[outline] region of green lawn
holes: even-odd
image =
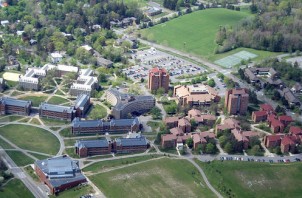
[[[16,164],[18,166],[23,166],[34,163],[34,159],[31,158],[19,151],[6,151],[6,152],[10,157]]]
[[[209,163],[198,162],[203,169],[211,184],[224,195],[226,196],[226,191],[233,195],[232,197],[260,197],[264,198],[269,197],[282,197],[295,198],[301,197],[302,189],[301,177],[302,177],[302,163],[280,164],[274,164],[250,162],[225,161],[223,162],[217,161]]]
[[[57,91],[55,94],[64,96],[65,95],[62,91],[58,90]]]
[[[2,139],[0,137],[0,146],[4,149],[12,149],[13,147],[8,143]]]
[[[148,160],[154,158],[160,157],[160,155],[157,155],[152,154],[148,155],[135,157],[131,157],[123,159],[109,160],[107,161],[97,162],[83,169],[83,171],[88,172],[93,172],[95,173],[105,169],[118,166],[122,166],[127,164],[136,163],[136,162]]]
[[[75,153],[75,149],[73,148],[66,148],[64,151],[64,153],[73,158],[79,158],[79,156]]]
[[[88,117],[92,119],[98,119],[105,118],[107,115],[107,111],[103,106],[96,104],[98,105],[93,106],[91,112],[90,112]]]
[[[10,181],[2,188],[4,189],[0,191],[0,197],[7,198],[21,198],[19,197],[26,198],[34,198],[34,197],[31,193],[22,182],[18,179],[14,179]]]
[[[24,117],[20,116],[10,115],[12,116],[4,116],[6,117],[0,116],[0,122],[11,122],[22,119]]]
[[[68,121],[64,120],[53,119],[51,118],[40,117],[40,119],[45,125],[49,126],[60,125],[64,125],[69,123]]]
[[[34,118],[30,121],[31,124],[40,125],[41,125],[40,121],[38,119]]]
[[[156,131],[161,125],[161,122],[148,121],[147,124],[149,126],[152,128],[152,132]]]
[[[95,175],[89,177],[94,184],[101,189],[107,197],[121,197],[125,198],[144,197],[197,197],[204,198],[215,197],[212,193],[206,186],[201,176],[195,167],[185,160],[166,159],[166,158],[144,163]]]
[[[60,146],[59,142],[56,137],[49,132],[43,129],[31,126],[23,125],[19,125],[11,124],[0,128],[0,134],[21,148],[29,150],[41,152],[43,153],[55,155],[58,151]]]
[[[74,136],[71,132],[71,128],[69,127],[67,128],[62,129],[64,130],[59,131],[60,135],[64,137],[73,137]]]
[[[48,100],[49,105],[50,104],[60,104],[65,103],[70,101],[66,99],[61,97],[55,96],[54,96],[52,97]]]
[[[50,158],[50,156],[37,154],[35,153],[30,152],[28,153],[40,160]]]
[[[38,181],[36,182],[40,182],[39,178],[38,177],[32,167],[30,165],[28,166],[27,166],[23,168],[27,173],[29,175],[34,179],[32,180]]]
[[[229,25],[234,25],[242,19],[251,15],[245,12],[232,11],[227,9],[220,8],[218,9],[208,9],[194,12],[190,14],[177,18],[165,23],[157,25],[153,27],[141,31],[142,37],[147,39],[179,50],[184,51],[198,55],[207,58],[214,54],[215,47],[217,46],[215,42],[216,34],[220,26]]]
[[[38,107],[39,105],[47,99],[47,96],[23,96],[25,97],[21,97],[17,99],[28,100],[32,101],[33,105],[34,106]]]

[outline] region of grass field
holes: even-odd
[[[0,134],[21,148],[29,150],[36,151],[48,154],[52,154],[53,155],[57,153],[59,149],[60,144],[56,137],[49,132],[43,129],[31,126],[21,125],[17,125],[11,124],[0,128]]]
[[[75,149],[73,148],[66,148],[64,151],[64,153],[73,158],[79,158],[79,156],[75,153]]]
[[[243,12],[234,11],[226,9],[220,8],[222,9],[210,9],[199,11],[194,12],[190,14],[177,18],[165,23],[157,25],[153,27],[141,31],[142,37],[147,39],[179,50],[184,51],[198,55],[207,58],[214,54],[215,47],[217,46],[214,41],[218,30],[220,26],[229,25],[234,25],[244,18],[250,16],[250,14]]]
[[[47,96],[23,96],[25,97],[20,97],[17,99],[28,100],[32,101],[33,105],[34,106],[38,107],[41,103],[42,102],[44,102],[47,98]]]
[[[94,184],[101,189],[107,197],[121,197],[125,198],[132,197],[189,197],[214,197],[211,191],[205,187],[205,184],[201,176],[195,167],[194,167],[188,162],[184,160],[174,160],[165,158],[144,163],[95,175],[89,177]]]
[[[64,125],[68,123],[68,121],[64,120],[53,119],[51,118],[44,118],[46,117],[42,118],[40,116],[40,120],[46,125],[49,126]]]
[[[30,152],[27,152],[32,155],[38,159],[40,160],[49,158],[51,156],[42,155]]]
[[[18,166],[23,166],[34,163],[34,159],[31,158],[19,151],[6,151],[6,152],[10,157],[16,164]]]
[[[96,104],[98,105],[93,106],[91,111],[90,112],[88,116],[88,118],[94,119],[98,119],[105,118],[107,115],[107,111],[103,106]]]
[[[13,147],[8,143],[2,139],[0,137],[0,146],[4,149],[12,149]]]
[[[40,125],[41,125],[40,121],[38,119],[34,118],[30,121],[31,124]]]
[[[107,161],[97,162],[83,169],[84,170],[82,171],[95,173],[103,170],[109,168],[126,165],[127,164],[135,163],[141,161],[143,161],[159,157],[161,156],[159,155],[150,154],[150,155],[141,156],[135,157],[131,157],[124,159],[109,160]]]
[[[59,131],[60,135],[64,137],[71,137],[75,136],[71,133],[71,129],[69,126],[68,128],[64,128],[64,129]]]
[[[226,192],[228,191],[234,197],[260,197],[264,198],[269,197],[286,197],[295,198],[301,197],[302,189],[301,177],[302,177],[302,163],[280,164],[257,163],[226,161],[223,162],[215,161],[210,164],[199,162],[210,182],[213,186],[227,197]]]
[[[51,97],[48,101],[49,104],[60,104],[68,102],[70,102],[66,99],[61,97],[55,96]]]
[[[22,119],[24,117],[20,116],[16,116],[12,115],[10,116],[6,116],[4,117],[0,116],[0,122],[11,122]]]
[[[4,187],[2,191],[0,191],[0,197],[7,198],[21,198],[19,197],[26,198],[34,198],[34,197],[31,193],[22,182],[18,179],[14,179],[10,181],[4,186]]]

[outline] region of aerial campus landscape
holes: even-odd
[[[302,0],[80,0],[0,0],[0,197],[8,198],[55,197],[69,198],[136,197],[224,197],[228,198],[255,197],[282,197],[297,198],[302,196],[302,53]]]

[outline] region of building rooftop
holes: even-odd
[[[90,96],[89,96],[86,94],[82,94],[78,96],[75,102],[75,106],[76,110],[78,108],[83,109],[86,103],[90,100]]]
[[[260,104],[259,107],[260,105],[260,109],[262,109],[264,111],[274,111],[274,108],[269,104]]]
[[[184,134],[182,129],[178,127],[173,127],[175,128],[170,129],[170,133],[175,135],[178,136],[179,136]]]
[[[148,143],[147,139],[143,136],[142,136],[138,138],[119,138],[115,139],[117,147],[118,146],[146,146]]]
[[[74,107],[72,107],[57,105],[49,104],[45,102],[42,102],[39,107],[40,108],[38,109],[51,111],[63,113],[64,112],[69,113],[71,113],[75,112]]]
[[[140,123],[138,118],[137,117],[133,119],[117,119],[119,120],[112,119],[112,120],[108,122],[101,120],[80,120],[80,118],[76,117],[72,122],[72,127],[83,127],[81,128],[90,127],[107,126],[128,126],[139,125]]]
[[[80,148],[89,148],[104,147],[108,147],[109,145],[108,141],[106,140],[108,139],[100,139],[96,140],[77,140],[75,144],[75,147]]]
[[[31,101],[27,100],[20,100],[12,98],[6,97],[0,97],[0,103],[2,104],[14,106],[22,107],[26,108],[30,106],[32,103]]]

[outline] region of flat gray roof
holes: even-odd
[[[75,144],[75,147],[80,148],[89,148],[104,147],[108,147],[109,145],[108,141],[106,140],[108,139],[100,139],[96,140],[77,140]]]
[[[45,102],[43,102],[39,107],[39,109],[52,111],[57,112],[62,112],[60,113],[65,112],[70,113],[75,112],[74,107],[72,107],[57,105],[49,104]]]
[[[78,96],[75,103],[75,108],[83,108],[84,106],[87,102],[88,100],[89,102],[90,97],[86,94],[82,94]]]
[[[118,138],[115,140],[118,147],[119,146],[146,146],[148,143],[147,139],[143,136],[142,136],[138,138]]]
[[[84,127],[82,128],[89,127],[107,126],[131,126],[140,124],[140,123],[137,117],[133,119],[113,119],[108,122],[101,120],[79,120],[81,119],[77,117],[73,119],[72,123],[72,127]]]
[[[20,100],[12,98],[5,97],[1,97],[0,99],[0,103],[13,106],[26,107],[24,108],[30,107],[28,106],[32,104],[32,102],[28,100]]]

